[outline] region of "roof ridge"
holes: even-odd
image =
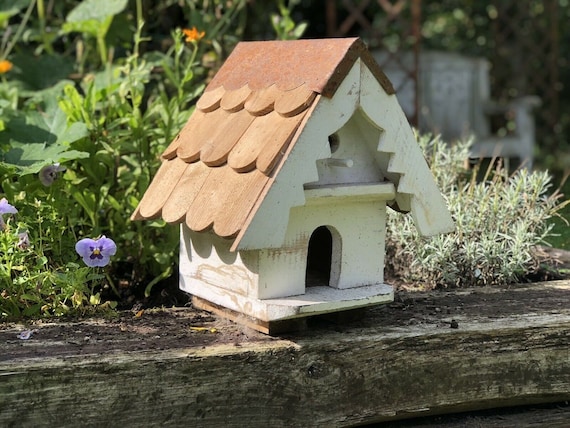
[[[394,93],[393,87],[360,38],[348,38],[309,39],[268,41],[248,41],[238,43],[206,88],[204,94],[208,94],[221,89],[228,91],[240,89],[247,84],[252,91],[263,89],[273,85],[283,91],[294,89],[304,84],[313,91],[326,97],[331,98],[358,58],[362,58],[384,89],[390,94]]]

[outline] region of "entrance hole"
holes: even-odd
[[[319,226],[312,234],[309,240],[307,260],[306,279],[306,287],[315,286],[330,285],[331,273],[331,268],[333,245],[333,237],[330,230],[325,226]]]

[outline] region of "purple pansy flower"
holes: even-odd
[[[27,231],[23,231],[23,232],[18,233],[18,237],[19,241],[18,240],[17,246],[19,249],[24,250],[28,249],[30,247],[30,243],[29,236]]]
[[[33,330],[24,330],[17,335],[17,338],[22,340],[26,340],[30,339],[35,331]]]
[[[117,249],[114,241],[103,235],[98,239],[85,238],[78,241],[75,247],[76,251],[82,258],[85,264],[90,267],[105,267],[109,262],[111,256],[115,254]]]
[[[0,201],[0,215],[5,214],[15,214],[18,212],[16,208],[10,204],[8,202],[6,198],[2,198]]]
[[[44,166],[40,171],[38,175],[40,181],[43,185],[47,187],[52,185],[54,181],[58,178],[60,172],[66,171],[66,168],[59,165],[59,163],[55,163],[55,164]]]
[[[8,202],[6,198],[2,198],[0,201],[0,230],[4,230],[6,227],[3,217],[4,214],[15,214],[18,212],[16,208],[10,204]]]

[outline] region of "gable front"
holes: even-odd
[[[331,99],[320,97],[300,129],[294,145],[290,146],[286,156],[287,161],[279,165],[271,185],[267,186],[233,244],[232,249],[278,248],[283,242],[291,207],[306,205],[307,188],[319,180],[317,161],[336,157],[331,152],[328,137],[338,131],[358,112],[365,120],[363,125],[378,130],[372,157],[378,171],[378,182],[368,181],[365,185],[371,187],[389,180],[395,187],[394,203],[401,211],[410,212],[421,235],[432,235],[453,231],[454,225],[445,202],[435,182],[404,113],[399,105],[395,95],[387,93],[364,61],[357,60]],[[353,144],[363,144],[361,140]]]

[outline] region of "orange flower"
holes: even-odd
[[[195,28],[197,27],[192,27],[192,29],[183,29],[182,31],[183,33],[186,37],[185,41],[188,42],[197,42],[201,40],[205,35],[204,31],[200,32]]]
[[[0,60],[0,74],[2,74],[6,73],[12,69],[13,65],[10,61],[6,60],[2,60],[1,62]]]

